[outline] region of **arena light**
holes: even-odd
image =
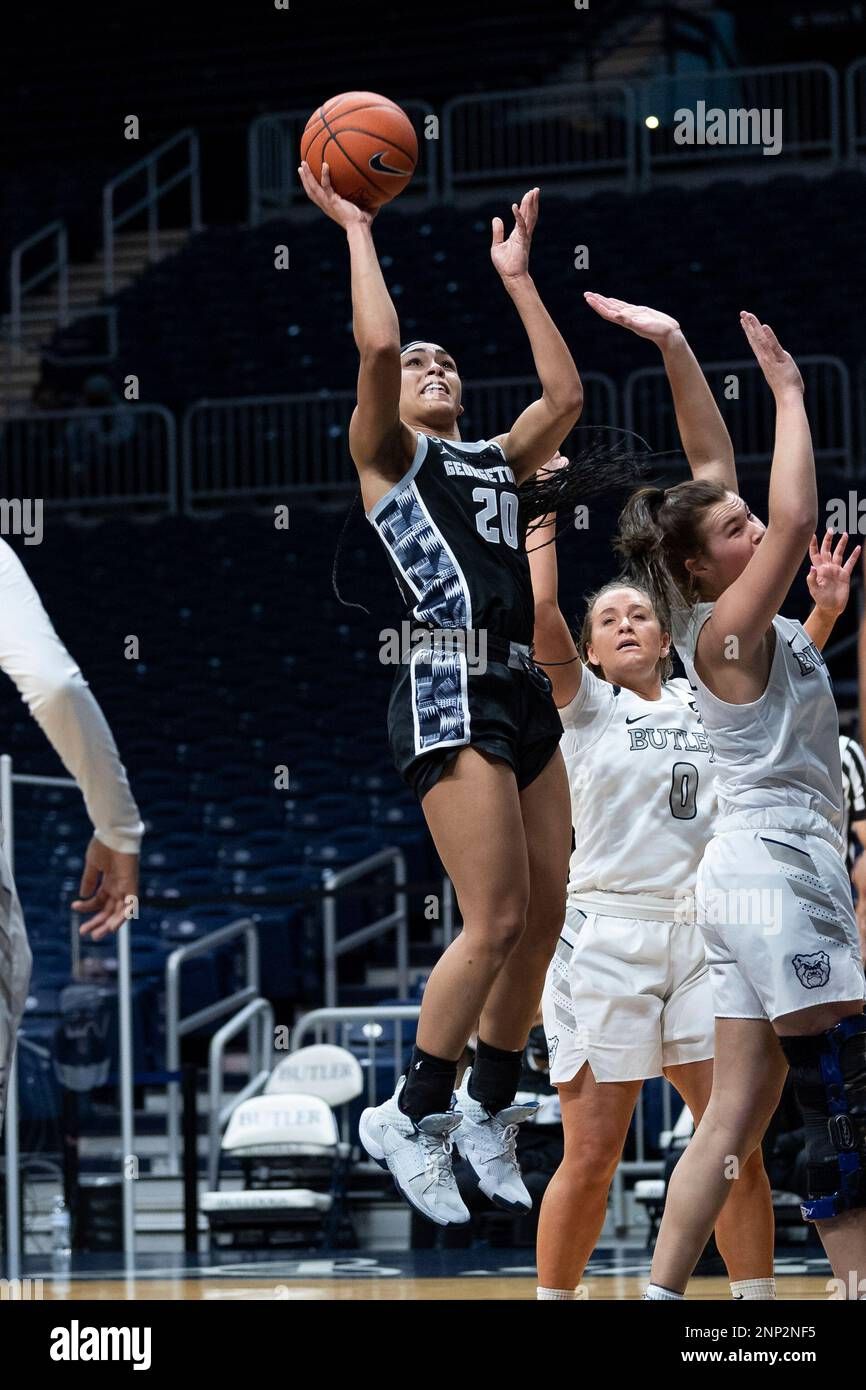
[[[660,123],[658,117],[654,115],[648,115],[645,119],[645,124],[649,129],[654,130],[658,128]]]

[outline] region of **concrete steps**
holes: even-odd
[[[10,342],[11,316],[7,314],[0,321],[0,418],[28,412],[41,372],[41,350],[50,340],[60,321],[59,293],[56,287],[51,291],[26,297],[22,311],[22,332],[18,349]],[[68,279],[69,321],[86,315],[88,311],[101,306],[104,294],[105,254],[100,251],[92,262],[70,264]],[[147,232],[118,234],[115,240],[113,275],[115,294],[132,284],[153,262],[150,257]],[[172,229],[158,232],[156,261],[176,254],[188,239],[189,231]]]

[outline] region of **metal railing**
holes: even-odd
[[[181,421],[182,493],[179,497],[175,417],[162,406],[133,404],[101,409],[32,412],[11,418],[0,434],[0,461],[10,494],[42,496],[47,506],[64,504],[83,508],[119,503],[158,505],[175,512],[181,504],[190,515],[238,499],[264,500],[289,493],[312,493],[357,488],[357,477],[348,451],[347,432],[357,393],[349,391],[204,400],[189,405]],[[562,448],[580,448],[582,431],[597,425],[634,429],[660,454],[681,452],[672,400],[663,367],[640,368],[626,379],[621,397],[615,380],[603,373],[583,373],[585,400],[581,421]],[[704,368],[731,431],[739,464],[766,463],[771,454],[774,427],[772,397],[753,358],[711,363]],[[850,476],[855,467],[850,372],[840,358],[817,354],[798,359],[804,378],[817,459],[841,465]],[[463,433],[477,440],[506,430],[540,391],[536,377],[525,376],[482,379],[465,383]]]
[[[326,894],[323,899],[324,995],[326,1008],[336,1008],[338,992],[338,962],[342,957],[366,943],[394,931],[396,935],[396,959],[397,987],[400,997],[406,998],[409,986],[408,942],[408,903],[405,885],[407,880],[405,856],[399,849],[389,847],[342,870],[325,869],[323,873],[323,884]],[[393,865],[394,910],[362,928],[342,937],[338,936],[338,892],[345,886],[363,879],[389,865]]]
[[[866,149],[866,59],[858,59],[845,71],[844,89],[834,68],[821,62],[694,70],[617,82],[586,82],[458,96],[445,103],[441,114],[441,141],[421,139],[428,150],[417,175],[431,200],[439,183],[446,202],[461,191],[541,178],[548,184],[560,177],[574,190],[576,175],[588,190],[609,179],[626,190],[649,186],[658,173],[710,170],[723,176],[730,168],[747,166],[771,177],[780,165],[834,167],[843,157],[843,141],[854,164]],[[250,223],[287,211],[302,194],[295,175],[301,134],[310,113],[294,111],[261,115],[250,126],[248,136]],[[425,121],[433,114],[422,101],[400,103]],[[436,170],[436,145],[441,143],[441,171]]]
[[[114,294],[114,246],[116,231],[143,213],[147,213],[148,254],[151,260],[157,259],[159,247],[159,204],[164,197],[188,179],[190,187],[189,229],[194,232],[201,230],[200,174],[199,143],[197,133],[189,128],[176,134],[129,168],[106,183],[103,189],[103,225],[104,291],[106,295]],[[143,173],[146,181],[146,192],[120,212],[115,209],[116,190]],[[167,153],[182,144],[187,146],[188,158],[183,167],[159,181],[158,164]]]
[[[775,425],[773,399],[755,359],[740,359],[707,364],[702,367],[730,432],[738,465],[767,464],[772,454]],[[836,357],[807,355],[797,359],[804,381],[816,459],[840,464],[849,477],[853,470],[853,449],[850,375],[845,364]],[[655,453],[681,455],[681,447],[671,393],[663,366],[640,369],[630,374],[624,386],[624,424],[645,439]],[[660,470],[666,465],[663,457],[657,460]],[[736,401],[735,409],[727,408],[730,400]]]
[[[296,202],[305,198],[296,172],[300,159],[301,136],[311,116],[310,110],[296,110],[268,113],[258,117],[249,125],[247,138],[250,224],[255,227],[268,218],[286,213]],[[406,194],[421,194],[431,201],[435,200],[437,188],[436,149],[438,140],[426,138],[426,122],[434,113],[431,104],[417,98],[397,102],[413,121],[418,139],[418,164]]]
[[[759,161],[769,173],[788,161],[837,163],[841,153],[839,81],[835,70],[822,62],[682,73],[644,80],[638,85],[642,136],[642,169],[644,186],[649,184],[655,171],[709,167],[719,171],[727,164]],[[655,117],[659,124],[653,130],[646,125],[647,117]],[[772,149],[778,138],[778,151],[764,155],[765,148]],[[689,130],[683,112],[695,127]]]
[[[135,1255],[135,1210],[134,1183],[127,1167],[134,1153],[133,1070],[132,1010],[130,929],[128,923],[117,932],[118,956],[118,1010],[122,1153],[120,1167],[122,1202],[123,1249],[127,1262]],[[7,1278],[20,1277],[22,1255],[19,1233],[21,1203],[19,1142],[18,1138],[19,1114],[16,1051],[10,1058],[4,1138],[6,1169],[6,1206]],[[14,785],[48,786],[78,790],[77,783],[69,778],[13,773],[13,759],[6,753],[0,756],[0,826],[2,830],[4,851],[10,870],[14,876]]]
[[[258,928],[251,918],[242,918],[172,952],[166,963],[166,1070],[177,1074],[181,1064],[181,1039],[198,1028],[259,1000],[259,961]],[[246,984],[232,994],[182,1018],[180,997],[181,969],[189,959],[208,953],[242,936],[245,940]],[[167,1085],[167,1143],[169,1172],[174,1175],[180,1174],[180,1082],[171,1080]],[[253,1027],[255,1019],[251,1014],[242,1026]]]
[[[443,193],[448,201],[463,187],[495,183],[507,180],[544,179],[546,183],[558,176],[597,174],[621,177],[627,189],[634,186],[637,172],[637,114],[635,92],[628,84],[616,82],[596,82],[462,96],[449,100],[443,108]]]
[[[851,64],[845,72],[845,100],[847,151],[849,160],[856,165],[861,155],[866,154],[866,56]]]
[[[347,432],[356,397],[354,389],[334,392],[197,401],[185,410],[182,425],[184,504],[188,512],[233,497],[267,497],[289,489],[300,491],[356,485],[357,477],[348,452]]]
[[[261,1091],[269,1077],[272,1069],[274,1041],[274,1011],[270,1002],[262,998],[254,998],[215,1033],[210,1043],[208,1068],[209,1080],[208,1163],[207,1170],[209,1191],[214,1188],[217,1181],[222,1130],[233,1112],[242,1102]],[[244,1087],[223,1104],[223,1068],[225,1049],[231,1039],[246,1029],[250,1037],[250,1055],[251,1077]],[[259,1025],[257,1067],[252,1048],[256,1021]]]
[[[383,1022],[392,1022],[396,1024],[393,1037],[394,1085],[403,1068],[401,1022],[416,1021],[420,1015],[420,1005],[386,1005],[374,1004],[368,1007],[319,1008],[302,1015],[292,1029],[290,1047],[292,1054],[302,1045],[302,1039],[312,1031],[316,1042],[321,1042],[326,1031],[333,1042],[336,1035],[336,1025],[340,1026],[340,1040],[337,1045],[348,1049],[349,1033],[353,1025],[361,1025],[367,1042],[367,1097],[369,1105],[376,1106],[378,1097],[376,1078],[376,1051],[383,1031],[379,1025]]]
[[[266,499],[286,492],[310,492],[357,487],[357,476],[348,451],[348,428],[357,397],[355,389],[317,393],[204,400],[193,403],[184,413],[181,432],[184,508],[191,513],[234,497]],[[536,377],[525,376],[471,380],[464,383],[465,424],[462,431],[480,439],[507,430],[523,409],[540,394]],[[617,392],[614,380],[602,373],[583,373],[585,401],[582,419],[591,423],[617,425]]]
[[[9,335],[13,350],[13,361],[17,364],[21,359],[25,296],[44,283],[57,277],[57,321],[62,327],[69,322],[69,263],[67,230],[63,222],[54,220],[18,244],[12,251],[10,266],[10,302]],[[54,255],[51,261],[25,279],[23,275],[22,265],[25,254],[34,247],[49,241],[54,249]]]
[[[158,504],[173,512],[177,504],[177,451],[175,419],[169,410],[159,405],[125,404],[102,409],[51,410],[22,414],[9,419],[0,433],[0,462],[7,496],[39,496],[47,506],[62,504],[83,508],[121,502],[133,505]]]
[[[465,382],[463,397],[466,413],[461,420],[461,433],[467,438],[484,439],[506,431],[528,405],[539,397],[540,387],[537,377],[521,376],[488,379]],[[617,425],[617,391],[613,380],[604,374],[589,371],[581,374],[584,391],[584,406],[580,421],[592,424]],[[569,440],[562,447],[567,453]]]

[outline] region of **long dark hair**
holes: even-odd
[[[705,480],[689,480],[667,488],[648,486],[639,488],[629,499],[619,517],[619,529],[613,548],[623,557],[627,569],[639,588],[647,592],[656,610],[678,602],[691,607],[699,598],[694,579],[684,563],[699,554],[703,547],[702,521],[707,509],[727,499],[728,490],[722,482]]]
[[[594,608],[599,600],[609,592],[623,588],[634,588],[646,598],[663,632],[670,635],[670,618],[666,601],[655,599],[645,586],[636,583],[633,576],[626,574],[621,574],[586,597],[584,615],[577,644],[579,654],[583,662],[603,678],[607,678],[602,668],[593,664],[589,658],[588,649],[592,639],[592,616]],[[665,656],[660,658],[659,665],[660,680],[664,682],[670,679],[673,669],[673,661],[670,652]]]
[[[576,427],[571,440],[580,446],[571,450],[567,463],[559,469],[550,471],[543,467],[517,487],[520,516],[530,532],[535,530],[543,515],[564,510],[571,511],[579,504],[617,490],[624,490],[635,485],[644,473],[650,454],[640,437],[618,428],[594,425],[587,427]],[[638,450],[631,440],[636,440],[644,447]]]

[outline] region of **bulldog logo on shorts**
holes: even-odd
[[[792,962],[801,984],[808,989],[821,987],[828,982],[830,975],[830,960],[826,952],[819,951],[808,955],[802,954],[794,956]]]
[[[547,1038],[548,1052],[548,1070],[552,1068],[558,1046],[559,1038],[554,1035],[553,1037]]]

